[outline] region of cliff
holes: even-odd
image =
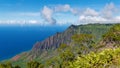
[[[48,38],[42,41],[38,42],[37,42],[34,44],[32,49],[28,52],[23,53],[18,55],[17,56],[20,56],[16,59],[16,55],[15,57],[11,58],[13,59],[15,58],[14,62],[15,61],[20,60],[20,59],[25,60],[32,60],[38,58],[40,58],[42,54],[47,55],[48,53],[48,52],[52,50],[53,51],[57,48],[62,44],[64,43],[65,44],[69,45],[72,40],[71,41],[71,36],[75,34],[85,33],[86,34],[92,34],[97,38],[96,41],[96,42],[100,40],[101,36],[108,31],[108,29],[113,25],[111,24],[90,24],[86,25],[79,25],[75,26],[77,25],[72,25],[67,29],[63,32],[61,33],[57,32],[55,35],[51,36]]]

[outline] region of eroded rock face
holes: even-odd
[[[71,41],[71,36],[76,33],[75,32],[74,28],[69,27],[67,30],[62,33],[57,33],[54,35],[48,38],[43,41],[39,42],[36,42],[36,43],[32,49],[32,52],[36,51],[40,51],[50,49],[55,49],[59,47],[59,45],[63,44],[64,43],[69,45],[69,44]]]
[[[54,50],[60,46],[60,45],[64,43],[65,44],[69,45],[71,41],[72,41],[71,36],[75,34],[77,29],[77,26],[75,26],[71,25],[68,29],[61,33],[57,32],[55,35],[51,36],[44,40],[40,42],[36,42],[33,46],[32,50],[26,53],[28,54],[24,55],[26,56],[28,60],[34,59],[35,58],[39,56],[41,56],[41,55],[44,51],[47,55],[46,51],[50,49]]]
[[[71,36],[75,34],[84,33],[88,33],[92,34],[96,36],[98,36],[98,34],[101,36],[103,34],[109,29],[105,27],[109,27],[113,25],[106,25],[100,24],[102,25],[95,25],[97,24],[93,25],[95,24],[91,25],[92,24],[89,25],[80,25],[78,26],[72,25],[67,29],[63,32],[61,33],[57,32],[55,35],[51,36],[44,40],[40,42],[36,42],[33,46],[33,47],[29,52],[25,52],[27,53],[23,55],[24,54],[20,54],[20,56],[24,56],[24,59],[31,60],[37,58],[35,57],[40,57],[42,53],[43,54],[44,52],[44,55],[47,54],[47,50],[52,49],[53,50],[57,48],[62,44],[67,44],[68,46],[71,42],[72,41]],[[101,27],[101,26],[106,26],[102,28]],[[97,33],[93,33],[97,31],[98,31]],[[103,29],[105,31],[102,31]],[[99,31],[100,29],[101,31]]]
[[[72,26],[70,26],[67,30],[62,33],[57,32],[56,34],[44,40],[45,41],[38,42],[34,45],[33,50],[40,49],[42,50],[45,49],[55,48],[60,47],[58,46],[62,43],[69,44],[67,43],[71,41],[71,37],[75,32],[75,25],[74,28],[72,24]],[[76,27],[77,27],[77,26],[76,25]]]

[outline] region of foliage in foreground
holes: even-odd
[[[108,68],[112,67],[117,68],[115,67],[120,67],[119,64],[120,66],[120,48],[116,48],[118,49],[106,49],[103,51],[99,53],[91,52],[91,53],[86,55],[82,55],[77,58],[78,59],[70,63],[70,68]]]
[[[17,66],[13,66],[11,63],[7,63],[5,64],[0,64],[0,68],[20,68],[20,66],[16,65]]]
[[[119,64],[120,66],[120,48],[116,48],[118,49],[106,49],[101,52],[98,53],[92,52],[86,55],[81,55],[77,57],[77,59],[73,61],[72,59],[71,62],[69,58],[68,61],[65,61],[61,64],[63,65],[58,64],[58,65],[57,67],[57,63],[56,64],[56,65],[50,67],[55,68],[55,67],[60,68],[60,65],[61,67],[62,68],[69,68],[67,67],[72,68],[105,68],[114,67],[115,68],[120,67]],[[29,62],[27,65],[27,68],[44,68],[44,65],[40,64],[42,63],[35,62],[31,61],[33,62]],[[14,66],[14,67],[9,63],[5,64],[0,64],[0,68],[21,68],[18,66]],[[58,61],[55,61],[53,62],[57,62]],[[55,60],[55,58],[53,59]]]

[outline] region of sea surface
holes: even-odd
[[[57,32],[61,32],[65,30],[67,27],[67,26],[62,27],[64,26],[0,26],[0,61],[11,58],[11,57],[15,56],[15,55],[20,53],[24,51],[29,51],[37,41],[41,41],[52,35],[53,35]]]

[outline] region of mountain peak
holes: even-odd
[[[73,24],[67,28],[76,28],[77,26],[78,25],[73,25]]]

